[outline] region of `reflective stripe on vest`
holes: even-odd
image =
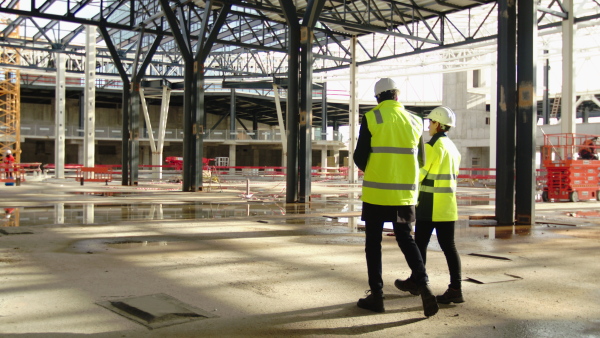
[[[374,114],[377,124],[379,124],[383,123],[383,120],[380,110],[376,110],[375,109]]]
[[[413,154],[419,151],[418,150],[418,149],[409,148],[393,147],[372,147],[372,153],[377,153],[398,154]]]
[[[421,186],[420,191],[424,192],[433,193],[453,193],[457,190],[453,187],[437,187],[425,186]]]
[[[417,185],[411,184],[389,183],[374,182],[368,181],[363,181],[363,187],[374,188],[378,189],[391,190],[397,190],[416,191],[417,189]]]
[[[457,175],[453,174],[436,174],[428,173],[426,177],[427,179],[434,180],[445,180],[449,181],[458,179],[457,178]]]

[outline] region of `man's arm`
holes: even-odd
[[[365,171],[369,156],[371,152],[371,134],[368,128],[367,121],[365,117],[363,116],[361,123],[358,140],[354,153],[353,158],[354,162],[358,168],[364,172]]]

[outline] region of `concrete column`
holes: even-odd
[[[325,148],[323,149],[321,149],[321,167],[323,168],[328,167],[327,158],[327,149]],[[322,173],[326,173],[328,171],[325,169],[321,169],[322,171]]]
[[[166,86],[163,86],[160,116],[159,122],[158,139],[156,148],[152,155],[152,165],[162,165],[164,143],[168,112],[169,105],[171,94],[171,89]],[[162,179],[162,167],[157,167],[153,174],[153,178]]]
[[[236,166],[236,146],[235,144],[231,144],[229,147],[229,166],[234,167]],[[233,168],[230,169],[230,174],[233,175],[235,174],[235,169]]]
[[[334,163],[335,161],[334,166],[337,168],[339,168],[340,164],[339,153],[339,149],[334,149],[333,151]]]
[[[58,52],[55,53],[56,75],[55,100],[55,178],[64,178],[65,152],[65,139],[66,101],[66,91],[65,58],[64,54]]]
[[[56,203],[54,209],[55,207],[55,223],[58,224],[64,224],[64,203]]]
[[[93,224],[94,222],[94,213],[95,205],[90,203],[91,204],[84,204],[83,207],[83,223],[86,224]]]
[[[85,79],[84,98],[85,102],[84,107],[84,144],[83,165],[86,167],[93,167],[95,164],[95,106],[96,56],[96,26],[87,25],[86,28],[86,48]]]
[[[287,142],[286,131],[283,119],[283,115],[279,95],[279,90],[277,85],[273,82],[273,88],[274,96],[277,112],[279,131],[280,129],[282,148],[282,167],[286,167],[287,163]]]
[[[561,133],[576,133],[576,118],[575,120],[576,111],[575,100],[576,102],[574,83],[574,66],[573,49],[575,25],[574,19],[573,0],[563,0],[563,6],[569,16],[562,22],[562,91],[561,122]]]
[[[350,123],[349,129],[350,135],[348,167],[348,179],[349,183],[358,183],[358,169],[355,165],[353,159],[354,151],[357,143],[359,127],[358,92],[357,74],[358,70],[356,64],[356,53],[357,37],[353,35],[351,42],[351,51],[352,63],[350,69],[350,113],[349,121]]]

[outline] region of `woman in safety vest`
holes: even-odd
[[[446,292],[442,295],[436,297],[438,303],[446,304],[464,302],[461,286],[461,262],[454,242],[455,222],[458,218],[456,193],[461,155],[454,144],[447,135],[448,130],[455,125],[456,118],[454,113],[450,108],[441,106],[434,109],[426,118],[430,120],[429,134],[432,138],[425,144],[426,154],[426,163],[420,170],[420,187],[419,200],[416,210],[415,240],[425,264],[426,262],[427,247],[434,229],[436,230],[438,242],[446,258],[450,276],[450,283]]]
[[[419,156],[423,154],[422,143],[423,124],[422,119],[408,112],[398,100],[399,90],[394,81],[388,78],[382,78],[375,85],[375,95],[378,105],[363,116],[356,148],[353,159],[358,168],[364,172],[362,191],[362,219],[365,223],[365,249],[370,293],[367,297],[359,299],[357,306],[376,312],[384,312],[381,245],[384,222],[392,222],[396,240],[403,253],[415,279],[422,301],[425,316],[434,316],[439,310],[435,297],[429,288],[425,267],[418,248],[411,234],[410,223],[415,220],[415,206],[418,196],[419,164]]]

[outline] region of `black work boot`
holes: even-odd
[[[368,296],[364,298],[359,299],[357,303],[358,307],[376,312],[381,313],[385,312],[384,303],[383,299],[384,299],[383,293],[381,292],[372,293],[369,289],[367,292]]]
[[[427,284],[426,284],[419,287],[419,291],[421,296],[423,306],[424,314],[427,317],[433,316],[438,312],[439,308],[436,299],[431,290]]]
[[[418,295],[420,294],[419,290],[419,286],[411,279],[409,278],[405,280],[397,279],[395,280],[394,284],[398,289],[402,291],[409,292],[413,295]]]
[[[464,302],[464,298],[463,298],[461,289],[453,289],[449,287],[445,292],[443,295],[439,295],[435,297],[438,303],[446,304],[455,303],[462,303]]]

